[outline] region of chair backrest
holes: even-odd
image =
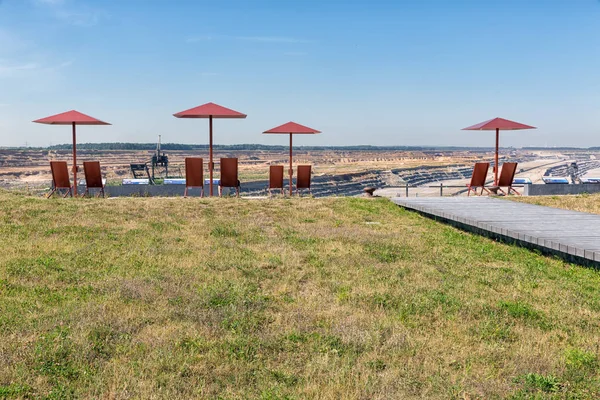
[[[100,165],[100,162],[96,161],[87,161],[83,163],[84,167],[84,171],[86,183],[87,188],[103,188],[104,186],[102,181],[102,177]]]
[[[238,187],[238,158],[220,158],[220,172],[221,170],[220,185],[222,187]]]
[[[203,171],[203,158],[193,157],[184,158],[185,160],[186,187],[203,187],[204,182]]]
[[[471,179],[470,186],[473,187],[484,187],[490,163],[475,163]]]
[[[68,189],[71,187],[69,173],[66,161],[50,161],[53,183],[55,188],[60,189]]]
[[[503,187],[508,187],[512,186],[517,167],[518,164],[514,162],[504,162],[502,167],[498,181],[498,186]]]
[[[271,165],[269,171],[269,189],[276,189],[283,188],[284,176],[284,167],[281,165]]]
[[[297,173],[297,180],[296,187],[299,189],[310,189],[311,181],[311,165],[299,165],[297,168],[298,172]]]

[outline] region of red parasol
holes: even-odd
[[[72,125],[72,134],[73,146],[72,150],[73,154],[73,175],[74,181],[73,192],[74,196],[77,196],[77,169],[76,146],[76,125],[110,125],[110,124],[99,120],[74,110],[69,111],[33,121],[33,122],[38,123],[56,125]]]
[[[174,114],[175,117],[180,118],[209,118],[209,173],[210,177],[209,190],[209,196],[213,196],[213,122],[213,118],[246,118],[246,115],[213,103],[206,103],[206,104],[187,110]]]
[[[519,123],[501,118],[495,118],[463,129],[464,130],[487,130],[496,131],[496,145],[495,149],[494,170],[494,185],[497,185],[498,181],[498,174],[499,136],[499,130],[515,130],[532,129],[536,129],[535,127]]]
[[[290,146],[290,155],[289,163],[290,161],[289,172],[289,184],[290,196],[292,196],[292,187],[293,167],[292,160],[293,162],[292,143],[292,134],[317,134],[322,132],[293,122],[287,123],[282,125],[263,132],[265,134],[289,134]]]

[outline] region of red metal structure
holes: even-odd
[[[289,134],[290,151],[289,156],[289,193],[291,197],[293,189],[292,187],[293,169],[293,159],[292,140],[293,134],[316,134],[321,133],[320,131],[298,124],[294,122],[290,122],[263,132],[265,134]]]
[[[63,197],[72,196],[72,187],[70,181],[67,163],[66,161],[50,161],[50,163],[53,181],[53,187],[51,191],[47,196],[48,199],[56,192],[60,193],[61,189],[65,191]]]
[[[531,126],[508,120],[501,118],[495,118],[466,128],[463,128],[463,130],[487,130],[496,131],[496,140],[494,164],[494,185],[497,186],[498,184],[498,173],[499,167],[498,163],[499,149],[499,130],[515,130],[532,129],[536,129],[536,127]]]
[[[101,195],[104,199],[105,195],[104,191],[105,187],[102,177],[100,162],[96,161],[86,161],[83,162],[85,178],[86,182],[86,188],[84,196],[91,195],[90,189],[98,189],[98,197]]]
[[[209,197],[213,197],[213,172],[214,168],[213,159],[213,118],[246,118],[247,115],[241,113],[213,103],[206,103],[206,104],[180,112],[173,115],[177,118],[209,118],[209,180],[210,178],[209,187]]]
[[[502,168],[496,189],[506,195],[510,195],[511,191],[520,196],[520,194],[517,190],[512,187],[518,163],[514,162],[507,162],[503,164]],[[502,190],[502,187],[506,187],[507,191]]]
[[[489,163],[475,163],[474,169],[472,175],[470,183],[467,185],[468,189],[468,196],[470,196],[471,190],[477,196],[477,189],[481,187],[481,196],[485,190],[489,195],[490,191],[485,187],[485,184],[489,167]]]
[[[204,187],[203,164],[203,159],[195,157],[185,157],[185,166],[186,186],[184,192],[184,197],[187,197],[189,188],[200,188],[200,197],[204,197]]]
[[[307,189],[310,195],[311,193],[311,175],[312,165],[300,165],[296,168],[298,169],[296,187],[296,191],[299,196],[300,194],[300,189]]]
[[[34,123],[38,123],[56,125],[72,125],[72,136],[73,146],[72,150],[73,158],[73,167],[72,171],[74,180],[73,185],[73,195],[77,197],[77,174],[78,166],[77,168],[76,141],[76,125],[112,125],[110,124],[99,120],[74,110],[69,111],[33,121]]]
[[[219,184],[219,197],[222,197],[223,189],[224,187],[231,188],[235,188],[236,192],[236,196],[239,197],[241,188],[240,186],[240,182],[238,178],[238,158],[220,158],[220,170],[221,174]]]
[[[282,195],[284,195],[284,169],[283,165],[271,165],[269,168],[269,183],[268,187],[269,197],[272,193],[272,189],[279,189]]]

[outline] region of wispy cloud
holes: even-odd
[[[36,4],[49,5],[53,6],[65,4],[65,0],[34,0],[35,5]]]
[[[71,2],[67,3],[67,0],[33,0],[33,3],[37,6],[47,8],[56,19],[69,24],[82,27],[89,27],[94,26],[101,22],[104,19],[108,18],[108,14],[104,11],[99,9],[94,9],[87,6],[81,6]]]
[[[204,35],[200,36],[196,36],[187,38],[186,41],[188,43],[192,43],[208,41],[211,41],[216,38],[212,35]]]
[[[216,40],[227,40],[251,42],[262,43],[279,43],[283,44],[304,43],[311,43],[311,41],[309,40],[299,38],[280,36],[238,36],[218,35],[214,35],[206,34],[208,35],[193,36],[186,38],[186,43],[191,43],[204,42]]]
[[[60,69],[65,68],[73,64],[73,60],[69,60],[58,64],[43,65],[35,62],[22,63],[18,64],[4,64],[0,61],[0,78],[13,77],[17,75],[25,73],[29,71],[55,71]]]
[[[1,28],[0,29],[0,58],[10,56],[14,54],[19,54],[26,50],[30,49],[32,47],[32,43],[28,41],[22,39],[17,36],[13,33]]]
[[[70,66],[75,62],[73,60],[69,60],[64,62],[63,62],[59,64],[56,68],[62,68]]]
[[[38,45],[34,39],[38,36],[32,36],[28,39],[24,39],[14,31],[10,31],[6,28],[0,28],[0,86],[5,92],[15,96],[36,93],[40,93],[58,90],[66,81],[66,71],[74,64],[74,60],[53,52],[52,47]],[[46,6],[40,5],[42,11]],[[0,98],[0,102],[5,99]]]
[[[293,51],[290,51],[282,53],[287,56],[299,57],[308,55],[309,54],[305,52]]]
[[[102,20],[107,18],[107,14],[103,11],[99,10],[88,10],[82,11],[62,10],[58,10],[55,14],[56,18],[62,21],[76,26],[85,27],[91,27],[96,25],[102,21]]]
[[[275,36],[239,36],[234,39],[245,41],[257,42],[270,43],[309,43],[310,41],[303,39],[295,38],[291,37]]]
[[[24,71],[38,69],[39,65],[35,63],[15,64],[10,65],[8,64],[0,64],[0,76],[8,76],[20,71]]]

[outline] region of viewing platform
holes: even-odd
[[[419,212],[431,218],[445,222],[465,230],[504,241],[518,244],[525,247],[537,249],[544,253],[557,255],[569,261],[600,268],[600,215],[566,210],[486,197],[430,197],[400,198],[396,197],[391,200],[401,207]]]

